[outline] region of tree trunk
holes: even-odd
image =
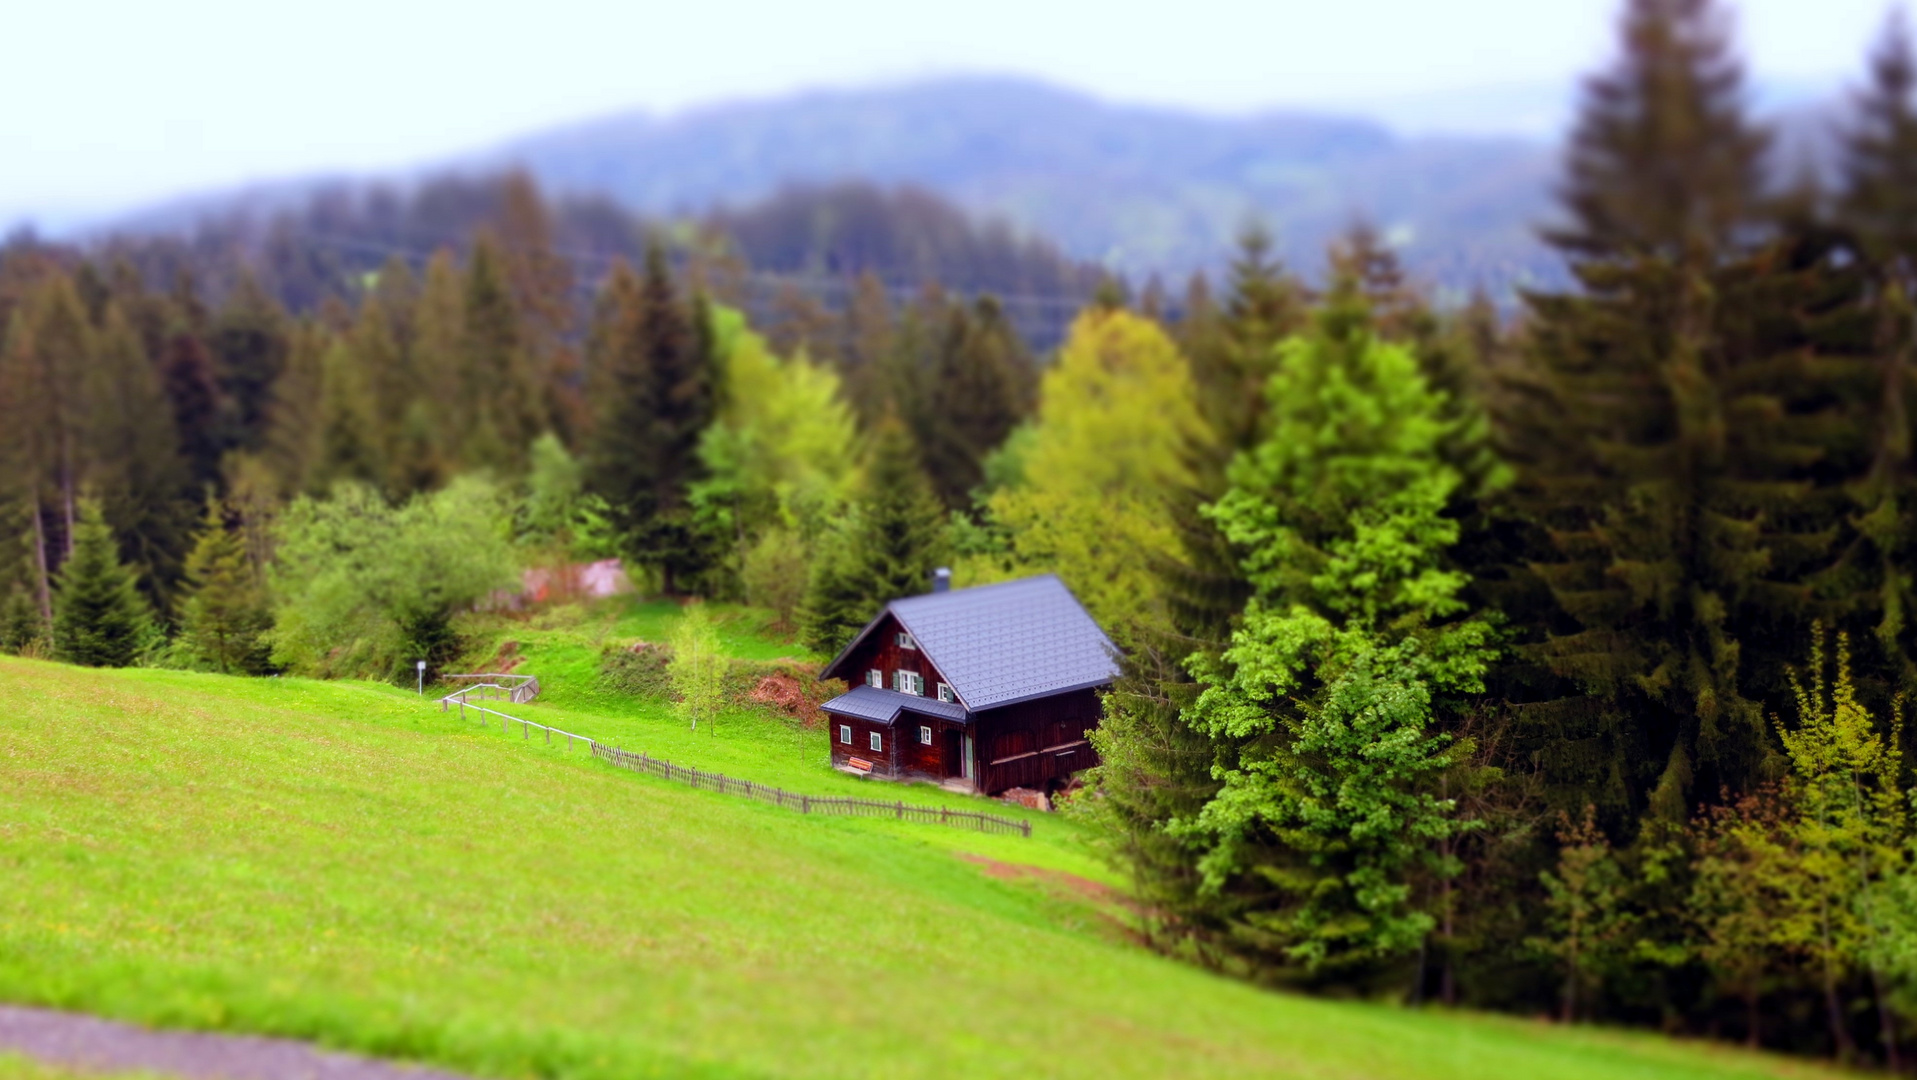
[[[65,557],[70,559],[74,555],[75,545],[75,503],[71,457],[70,434],[62,434],[62,449],[61,480],[63,492],[66,531],[65,538]]]
[[[1854,1059],[1854,1048],[1847,1028],[1843,1021],[1842,1011],[1838,996],[1835,974],[1827,960],[1824,966],[1824,993],[1828,1020],[1832,1033],[1836,1058],[1843,1063],[1848,1063]]]
[[[41,616],[46,629],[50,635],[53,620],[45,529],[38,497],[36,492],[31,498],[30,511],[33,525],[37,599]]]
[[[1747,1010],[1747,1028],[1746,1045],[1754,1050],[1761,1046],[1760,1025],[1761,1021],[1760,994],[1753,986],[1745,995]]]
[[[1873,965],[1871,973],[1874,998],[1880,1022],[1880,1040],[1883,1044],[1887,1071],[1894,1075],[1901,1074],[1901,1064],[1894,1016],[1888,1004],[1882,977],[1878,969]]]
[[[1576,1018],[1576,1000],[1579,977],[1578,965],[1574,956],[1569,963],[1565,985],[1561,1021],[1567,1024],[1574,1023]]]

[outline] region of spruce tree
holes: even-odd
[[[27,293],[11,315],[0,349],[0,452],[4,456],[0,482],[27,520],[31,534],[34,591],[47,620],[52,618],[51,572],[71,548],[84,436],[84,377],[93,336],[84,306],[68,278],[58,274],[39,283]]]
[[[239,534],[229,529],[218,504],[210,501],[199,537],[186,562],[187,593],[182,609],[181,637],[198,660],[221,674],[258,674],[267,668],[267,650],[264,635],[271,622],[264,594]]]
[[[379,487],[385,478],[385,463],[378,424],[377,407],[370,376],[356,352],[356,343],[349,337],[334,340],[322,356],[315,479],[321,489],[347,480]]]
[[[291,332],[284,311],[260,286],[251,272],[243,268],[233,291],[214,320],[208,340],[221,393],[233,404],[237,443],[244,448],[257,451],[264,445],[273,386],[285,367]]]
[[[61,568],[54,600],[53,638],[56,657],[67,662],[94,667],[124,667],[134,664],[155,635],[150,607],[139,591],[136,574],[120,562],[117,544],[96,502],[81,500],[73,554]]]
[[[1026,412],[1033,393],[1030,362],[997,301],[983,296],[970,311],[954,304],[947,319],[920,413],[915,419],[927,473],[943,503],[951,510],[965,510],[983,479],[983,459],[1000,445]]]
[[[645,274],[635,285],[623,264],[614,268],[594,333],[595,356],[605,369],[593,377],[601,391],[589,461],[590,488],[606,500],[627,556],[636,564],[656,570],[669,593],[687,586],[710,562],[710,546],[693,517],[688,488],[703,474],[697,451],[701,436],[714,417],[717,390],[709,331],[694,322],[702,306],[684,304],[676,293],[663,250],[655,245],[648,250]]]
[[[1912,379],[1917,377],[1912,337],[1917,335],[1917,165],[1917,67],[1902,12],[1893,14],[1870,58],[1870,82],[1858,96],[1845,138],[1837,217],[1864,256],[1871,282],[1872,344],[1877,357],[1873,459],[1867,483],[1860,488],[1857,546],[1850,560],[1862,577],[1850,587],[1874,591],[1876,622],[1871,628],[1890,680],[1905,693],[1917,693],[1917,591],[1910,568],[1917,559],[1917,468],[1913,467]]]
[[[545,399],[526,330],[511,285],[505,257],[490,233],[481,231],[470,254],[463,297],[463,393],[460,408],[469,415],[466,463],[514,472],[523,467],[526,450],[544,427]]]
[[[98,332],[84,389],[87,406],[86,451],[90,463],[88,480],[106,520],[120,540],[123,558],[142,570],[142,585],[157,610],[168,610],[182,571],[182,561],[190,544],[192,486],[165,395],[136,334],[115,303],[109,304]]]
[[[331,336],[319,326],[309,323],[293,329],[285,370],[275,384],[267,416],[268,428],[262,455],[272,475],[276,494],[283,499],[323,490],[324,478],[321,466],[325,410],[326,360],[335,344]]]
[[[410,318],[409,365],[416,388],[416,399],[409,404],[406,426],[407,458],[418,471],[411,480],[421,489],[437,487],[456,469],[471,459],[466,450],[467,429],[462,410],[466,397],[462,368],[462,337],[465,320],[464,297],[458,271],[450,255],[442,250],[428,262],[419,297]],[[461,408],[449,411],[446,404],[459,401]]]
[[[169,335],[160,364],[161,382],[176,425],[178,441],[192,482],[197,488],[220,483],[220,459],[229,447],[227,418],[210,357],[199,336],[182,326]]]
[[[807,647],[826,654],[836,653],[889,601],[928,591],[931,573],[941,559],[945,514],[919,464],[918,451],[904,425],[895,418],[885,418],[874,433],[858,495],[839,533],[827,539],[809,582],[802,617]]]
[[[1412,895],[1411,879],[1440,868],[1438,843],[1462,831],[1436,781],[1458,758],[1437,716],[1443,696],[1479,692],[1491,657],[1491,626],[1460,597],[1467,579],[1449,561],[1460,530],[1446,514],[1464,478],[1443,459],[1448,436],[1443,397],[1428,386],[1409,350],[1377,340],[1363,299],[1349,279],[1321,313],[1314,333],[1285,343],[1266,394],[1271,427],[1253,450],[1233,458],[1227,493],[1206,511],[1237,549],[1253,595],[1224,649],[1196,653],[1188,664],[1204,688],[1182,715],[1229,752],[1215,771],[1224,789],[1197,814],[1168,826],[1202,850],[1197,866],[1211,892],[1231,895],[1243,909],[1228,920],[1240,948],[1263,962],[1318,971],[1367,966],[1417,948],[1436,923]]]
[[[1717,7],[1708,0],[1631,0],[1623,21],[1623,54],[1612,69],[1589,83],[1568,156],[1563,197],[1569,223],[1551,234],[1582,287],[1579,292],[1535,295],[1524,374],[1503,393],[1505,441],[1520,464],[1519,503],[1541,530],[1532,568],[1548,587],[1555,608],[1512,613],[1537,641],[1527,654],[1561,685],[1526,711],[1526,751],[1542,754],[1567,810],[1594,801],[1611,827],[1648,804],[1659,821],[1680,823],[1697,793],[1744,788],[1776,766],[1751,674],[1782,670],[1794,635],[1812,616],[1809,577],[1829,553],[1831,520],[1806,504],[1826,453],[1834,400],[1796,326],[1829,263],[1788,237],[1761,244],[1778,229],[1761,215],[1765,133],[1744,117],[1741,74]]]

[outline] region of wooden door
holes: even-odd
[[[962,775],[963,733],[957,729],[947,729],[944,733],[941,759],[942,773],[943,777],[954,777]]]

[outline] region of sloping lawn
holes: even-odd
[[[636,775],[444,715],[389,687],[151,672],[98,672],[0,657],[0,998],[159,1024],[281,1034],[493,1076],[985,1077],[1704,1078],[1832,1076],[1814,1065],[1637,1035],[1307,999],[1260,991],[1146,954],[1089,903],[1067,891],[993,875],[955,853],[1078,859],[1069,829],[1048,822],[1031,841],[876,821],[808,817]],[[564,713],[574,723],[598,722],[580,707]]]

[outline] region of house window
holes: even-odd
[[[921,745],[932,745],[933,739],[932,728],[929,726],[921,725],[919,728],[919,741]]]
[[[850,745],[852,741],[851,730],[850,725],[840,725],[839,730],[839,741],[843,744]]]
[[[918,647],[914,638],[910,633],[901,631],[896,636],[896,643],[900,648],[907,649],[916,650]]]
[[[869,737],[870,748],[874,753],[882,752],[882,735],[878,732],[870,732]]]
[[[898,669],[895,673],[894,682],[894,689],[901,693],[923,696],[925,691],[923,677],[916,673]]]
[[[874,688],[883,688],[884,683],[882,671],[879,669],[870,669],[867,674],[866,681],[867,685]]]
[[[956,699],[951,687],[946,682],[939,682],[937,685],[937,697],[939,701],[947,703],[955,703]]]

